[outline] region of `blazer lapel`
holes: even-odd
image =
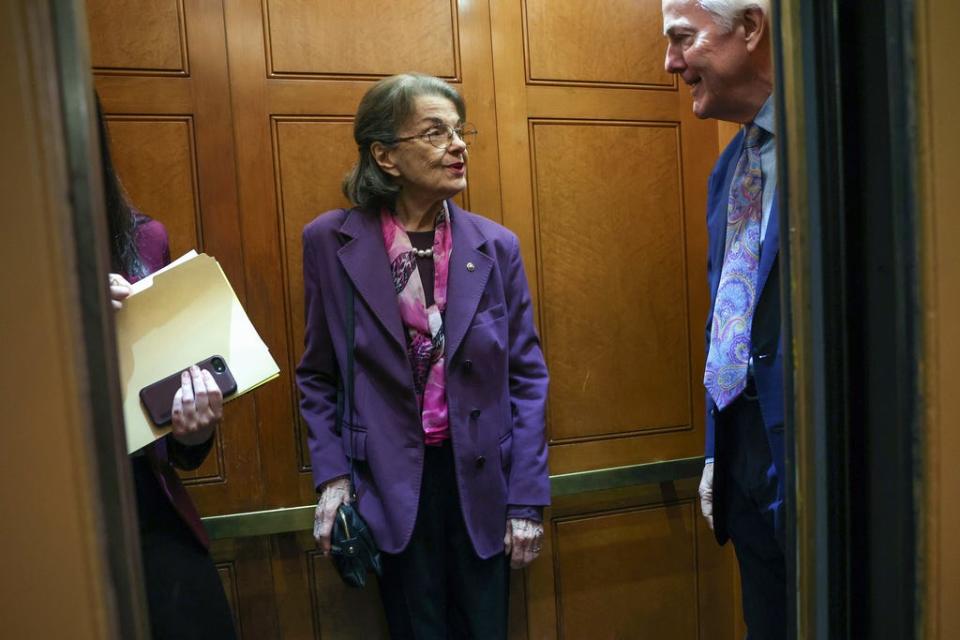
[[[354,209],[349,212],[339,231],[352,239],[338,250],[338,258],[360,297],[364,300],[386,331],[405,350],[406,339],[395,292],[393,288],[390,266],[384,244],[378,215]]]
[[[493,264],[493,259],[479,250],[486,243],[486,239],[472,221],[451,201],[447,201],[451,216],[453,248],[449,263],[447,310],[445,314],[446,348],[445,356],[448,364],[459,347],[476,312],[479,302],[487,283]]]
[[[761,248],[757,287],[758,296],[763,290],[779,249],[779,220],[777,200],[777,194],[775,191],[765,236]]]

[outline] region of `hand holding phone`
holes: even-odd
[[[223,395],[212,375],[208,370],[201,370],[198,366],[194,366],[181,374],[181,387],[175,394],[172,405],[172,437],[183,445],[194,446],[202,444],[210,440],[223,415]]]
[[[145,387],[140,392],[140,399],[152,422],[159,427],[174,422],[175,437],[177,430],[177,415],[182,424],[190,425],[197,420],[204,422],[210,418],[207,411],[214,410],[218,417],[222,414],[222,398],[230,395],[236,391],[237,384],[223,356],[215,355],[202,361],[185,371],[175,373]]]

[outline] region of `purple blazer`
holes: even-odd
[[[301,412],[309,428],[309,443],[315,486],[349,473],[348,455],[359,461],[356,488],[359,510],[368,523],[381,551],[400,553],[411,539],[418,508],[425,444],[401,318],[377,215],[355,209],[329,211],[305,226],[303,237],[306,325],[305,350],[296,375],[302,393]],[[548,375],[533,320],[531,302],[517,237],[500,225],[448,203],[452,222],[452,241],[445,320],[446,378],[451,438],[463,516],[476,553],[483,559],[502,552],[508,507],[549,505],[550,493],[544,425]],[[344,272],[355,289],[355,428],[344,428],[341,438],[335,435],[336,383],[345,370],[347,344],[345,327],[346,295]]]

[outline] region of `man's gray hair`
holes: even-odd
[[[714,15],[717,23],[728,31],[732,29],[735,21],[747,10],[751,8],[759,8],[767,18],[770,14],[770,4],[769,0],[697,0],[697,3],[705,10]]]

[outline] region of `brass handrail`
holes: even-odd
[[[704,457],[686,458],[554,475],[550,477],[552,497],[556,497],[596,491],[602,491],[634,486],[668,482],[699,477],[704,463]],[[221,539],[260,536],[312,530],[315,505],[282,508],[204,517],[202,519],[211,539]]]

